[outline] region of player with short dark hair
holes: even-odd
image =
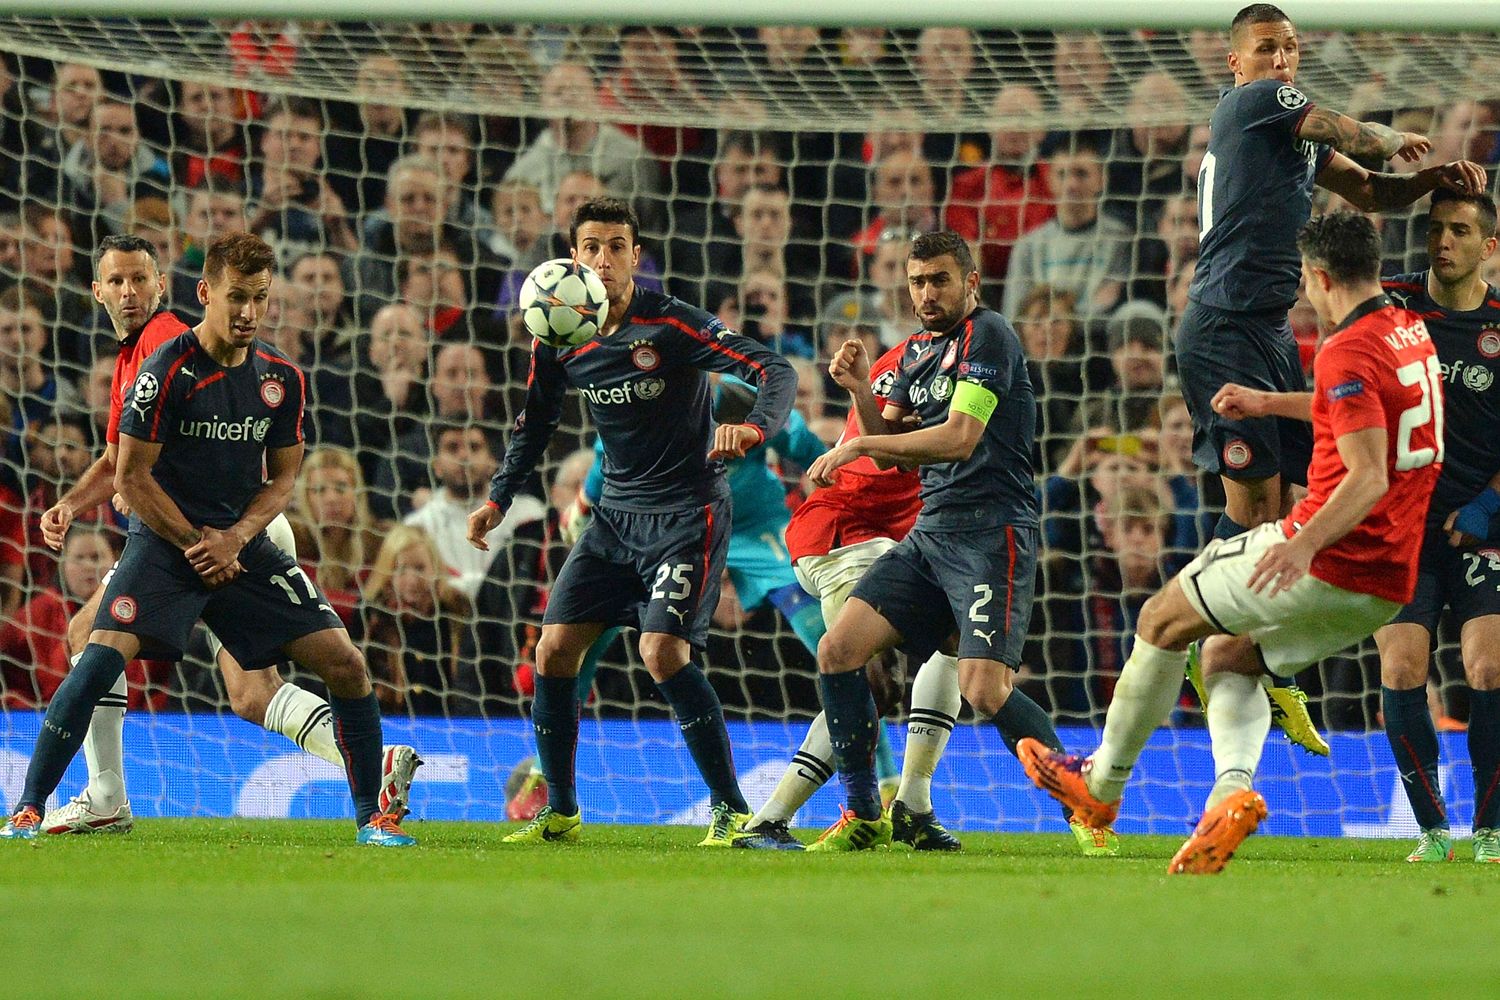
[[[1309,217],[1314,183],[1334,192],[1362,211],[1383,211],[1407,206],[1440,186],[1474,194],[1484,190],[1485,170],[1463,160],[1406,173],[1374,173],[1360,163],[1419,160],[1431,147],[1427,137],[1348,117],[1312,103],[1296,85],[1301,42],[1288,16],[1273,4],[1255,3],[1240,10],[1232,21],[1227,62],[1236,82],[1213,110],[1210,141],[1198,175],[1200,254],[1186,307],[1174,338],[1183,394],[1194,422],[1194,461],[1222,479],[1226,507],[1214,534],[1225,539],[1285,514],[1294,484],[1305,484],[1312,442],[1305,423],[1278,418],[1229,419],[1211,406],[1215,393],[1231,381],[1274,392],[1303,392],[1307,384],[1288,316],[1300,279],[1296,234]],[[1293,741],[1326,756],[1327,745],[1311,726],[1302,693],[1288,681],[1268,690],[1274,706],[1289,717],[1284,726]],[[1238,657],[1229,640],[1213,640],[1202,649],[1205,660]]]
[[[630,206],[615,198],[597,198],[580,205],[569,226],[574,258],[596,271],[608,292],[609,309],[601,334],[577,347],[557,349],[535,342],[526,403],[492,484],[489,502],[469,515],[469,541],[480,548],[542,456],[562,414],[563,395],[570,384],[582,394],[605,448],[603,493],[592,522],[574,546],[551,591],[536,652],[536,691],[532,712],[540,761],[548,784],[549,805],[507,842],[576,840],[582,822],[573,782],[579,706],[576,680],[584,654],[605,629],[624,624],[640,629],[640,656],[672,710],[710,794],[713,820],[703,846],[728,847],[750,812],[738,786],[720,702],[692,655],[704,648],[725,562],[732,512],[722,459],[741,457],[781,429],[796,397],[796,373],[784,358],[680,300],[636,286],[633,275],[639,261],[638,224]],[[742,422],[711,427],[708,371],[729,372],[759,387],[755,403]]]
[[[1494,388],[1496,367],[1500,367],[1500,292],[1481,277],[1482,265],[1496,253],[1496,206],[1488,196],[1466,196],[1440,189],[1433,194],[1429,215],[1427,271],[1386,278],[1381,284],[1394,301],[1422,316],[1435,345],[1444,376],[1445,458],[1428,513],[1415,595],[1390,624],[1374,633],[1381,657],[1382,701],[1386,733],[1421,834],[1407,861],[1438,862],[1452,859],[1453,847],[1438,771],[1439,745],[1426,698],[1431,649],[1444,608],[1461,631],[1461,653],[1470,695],[1468,742],[1474,782],[1473,848],[1475,861],[1500,863],[1500,632],[1500,553],[1492,547],[1494,515],[1500,512],[1500,393]]]
[[[1443,390],[1438,358],[1421,316],[1394,305],[1379,286],[1381,242],[1371,220],[1344,212],[1308,221],[1297,238],[1309,297],[1326,336],[1315,359],[1314,393],[1276,393],[1229,383],[1213,398],[1214,411],[1235,420],[1272,415],[1312,421],[1314,442],[1307,494],[1282,521],[1263,524],[1230,539],[1216,539],[1143,607],[1132,651],[1118,680],[1099,749],[1086,758],[1054,752],[1033,741],[1022,741],[1021,758],[1033,780],[1086,820],[1113,820],[1126,783],[1147,740],[1176,704],[1189,644],[1213,634],[1244,637],[1236,652],[1204,676],[1216,779],[1201,822],[1168,866],[1171,873],[1217,873],[1266,815],[1266,804],[1252,786],[1272,717],[1258,680],[1264,668],[1283,678],[1363,639],[1391,619],[1415,593],[1423,523],[1443,459]]]
[[[275,255],[261,239],[247,234],[232,234],[214,241],[207,250],[198,294],[206,315],[200,325],[167,341],[140,366],[120,416],[115,486],[134,513],[128,543],[105,589],[89,641],[48,708],[15,812],[0,837],[33,838],[42,824],[42,808],[82,743],[91,713],[137,654],[179,658],[199,617],[210,626],[236,661],[248,670],[264,669],[289,656],[320,675],[328,686],[335,732],[355,802],[360,844],[406,846],[416,842],[401,831],[395,813],[380,810],[381,723],[364,662],[331,607],[293,558],[272,542],[265,530],[289,499],[303,451],[304,377],[291,361],[256,339],[275,268]]]
[[[861,433],[816,460],[808,474],[818,486],[832,485],[835,471],[866,455],[879,467],[920,466],[922,508],[905,539],[873,563],[845,601],[819,651],[819,683],[833,754],[849,797],[843,817],[810,849],[830,851],[868,850],[892,842],[892,819],[882,814],[872,763],[878,719],[865,668],[872,657],[899,644],[918,663],[940,649],[957,654],[959,690],[979,715],[1000,724],[1030,620],[1038,544],[1038,510],[1031,463],[1036,405],[1019,339],[1006,319],[978,303],[979,276],[966,242],[954,232],[922,233],[912,241],[906,267],[909,292],[923,331],[909,337],[884,406],[878,404],[870,383],[870,362],[859,340],[845,341],[830,363],[829,372],[850,394]]]

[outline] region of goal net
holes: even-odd
[[[166,305],[194,323],[203,247],[218,233],[248,227],[276,246],[282,268],[263,335],[309,370],[309,454],[291,510],[302,562],[332,596],[368,655],[386,715],[387,742],[412,742],[426,758],[413,805],[422,818],[500,818],[511,768],[532,754],[527,713],[531,655],[547,584],[566,551],[556,524],[588,465],[592,434],[578,399],[486,566],[456,547],[472,468],[445,450],[450,429],[480,428],[497,457],[523,400],[529,348],[513,313],[520,280],[536,262],[566,254],[566,220],[579,201],[603,191],[632,200],[644,224],[640,280],[702,306],[793,357],[803,382],[798,407],[815,434],[837,436],[845,402],[818,364],[847,335],[891,347],[913,327],[902,264],[911,233],[949,226],[973,242],[988,302],[1004,310],[1021,332],[1040,397],[1038,487],[1044,501],[1045,551],[1020,685],[1055,716],[1070,747],[1092,747],[1142,601],[1199,547],[1216,516],[1215,486],[1195,473],[1169,345],[1197,254],[1195,190],[1210,110],[1227,77],[1224,34],[1214,31],[813,28],[158,20],[11,16],[0,19],[0,547],[5,617],[0,653],[0,797],[14,802],[44,703],[67,668],[64,624],[119,548],[118,517],[90,511],[60,558],[41,545],[39,517],[102,445],[114,337],[89,292],[92,247],[112,232],[151,238],[169,277]],[[137,814],[342,815],[346,796],[338,771],[238,717],[200,639],[181,665],[132,664],[126,777]],[[1310,32],[1298,82],[1317,101],[1434,136],[1436,157],[1495,161],[1499,55],[1492,23],[1466,33]],[[1399,833],[1413,829],[1378,722],[1378,670],[1364,648],[1311,669],[1300,679],[1334,748],[1331,762],[1303,755],[1273,732],[1262,775],[1277,833]],[[595,820],[697,822],[707,804],[670,718],[627,637],[606,651],[586,713],[578,761],[583,806]],[[764,799],[818,708],[813,658],[775,608],[742,600],[728,582],[705,659],[725,706],[748,797]],[[934,784],[937,812],[960,829],[1061,829],[989,726],[960,725]],[[1196,817],[1213,774],[1200,713],[1189,693],[1148,751],[1121,830],[1179,832]],[[1426,266],[1421,207],[1380,219],[1391,273]],[[1455,648],[1447,635],[1436,657],[1434,706],[1454,728],[1467,713]],[[802,469],[771,456],[792,507],[803,493]],[[803,810],[808,826],[835,817],[836,787]],[[1310,360],[1314,319],[1304,299],[1292,316]],[[1444,761],[1464,776],[1467,748],[1448,736]],[[1466,778],[1452,783],[1456,823],[1468,807]],[[425,523],[432,549],[400,526]],[[80,787],[81,760],[60,792]]]

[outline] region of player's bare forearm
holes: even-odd
[[[884,467],[899,464],[911,466],[961,461],[970,457],[983,431],[983,425],[971,417],[959,414],[939,425],[906,433],[857,438],[853,444],[860,454],[869,456]]]
[[[1343,434],[1338,439],[1338,449],[1348,471],[1324,504],[1299,531],[1298,539],[1319,552],[1337,542],[1361,523],[1389,488],[1386,460],[1387,432],[1379,427]]]
[[[116,474],[114,486],[142,522],[156,534],[184,551],[201,541],[202,533],[188,521],[182,512],[151,475],[149,463],[144,469],[134,469],[122,463]]]
[[[291,497],[302,458],[303,445],[299,443],[287,448],[267,449],[268,480],[248,504],[239,520],[231,530],[242,546],[261,532],[278,515],[284,511]]]
[[[1268,415],[1309,422],[1311,421],[1311,408],[1312,394],[1308,392],[1290,392],[1286,393],[1268,393]]]
[[[883,416],[880,404],[867,383],[849,390],[861,436],[877,436],[896,433],[898,429]]]
[[[110,445],[104,454],[94,461],[73,486],[59,499],[59,503],[65,504],[74,511],[90,510],[110,500],[116,491],[114,482],[116,469],[114,457],[115,445]]]
[[[1330,145],[1340,152],[1357,160],[1385,162],[1398,154],[1404,145],[1402,133],[1376,122],[1362,122],[1326,108],[1313,107],[1306,114],[1297,132],[1299,138]]]

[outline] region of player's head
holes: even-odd
[[[151,241],[134,235],[111,235],[103,239],[96,250],[94,260],[94,279],[91,285],[93,297],[106,310],[117,336],[122,340],[140,331],[156,312],[166,291],[166,276],[160,269],[157,249]]]
[[[1325,329],[1333,327],[1345,317],[1332,314],[1343,307],[1341,300],[1348,293],[1358,293],[1372,289],[1377,293],[1382,256],[1381,237],[1369,217],[1351,212],[1337,212],[1314,218],[1303,226],[1297,240],[1308,297]]]
[[[945,333],[971,312],[977,303],[979,275],[967,242],[955,232],[944,230],[919,235],[912,240],[907,260],[907,282],[914,309],[925,330]]]
[[[633,286],[633,274],[640,256],[638,219],[628,203],[612,196],[589,199],[579,206],[571,220],[569,232],[573,258],[592,268],[603,282],[612,303],[626,298]]]
[[[234,233],[214,239],[205,252],[202,276],[197,288],[199,301],[204,307],[204,329],[214,336],[221,337],[238,349],[247,348],[255,337],[266,311],[271,283],[276,264],[274,250],[258,237],[247,233]]]
[[[1427,242],[1432,272],[1440,283],[1450,286],[1459,286],[1472,281],[1497,249],[1496,229],[1497,213],[1495,204],[1487,194],[1465,195],[1440,187],[1432,193]]]
[[[1255,3],[1240,10],[1231,23],[1228,63],[1235,76],[1236,85],[1262,79],[1276,79],[1288,84],[1294,83],[1300,59],[1300,48],[1295,29],[1286,14],[1273,4]]]

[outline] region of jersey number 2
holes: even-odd
[[[1415,361],[1395,369],[1397,377],[1402,386],[1419,386],[1421,393],[1420,402],[1402,412],[1399,418],[1395,469],[1401,471],[1421,468],[1444,459],[1444,403],[1441,389],[1442,375],[1438,358],[1434,354],[1423,361]],[[1411,448],[1413,431],[1433,423],[1436,447]]]

